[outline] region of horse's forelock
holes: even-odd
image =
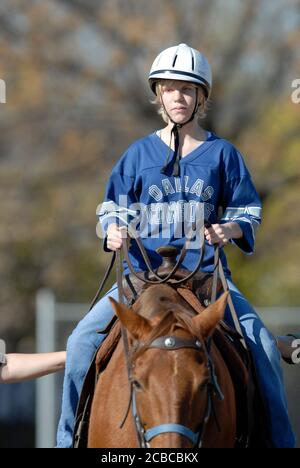
[[[185,308],[180,304],[176,303],[170,305],[169,303],[166,309],[160,311],[161,319],[153,328],[147,338],[143,343],[137,342],[132,353],[131,358],[131,362],[134,362],[150,345],[156,338],[169,334],[175,330],[173,329],[180,328],[185,330],[194,336],[198,336],[199,330],[196,328],[192,319],[193,314],[191,312],[189,308]]]

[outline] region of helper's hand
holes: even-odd
[[[204,234],[206,239],[210,245],[217,244],[222,247],[228,243],[230,239],[243,237],[243,233],[238,223],[234,222],[230,222],[223,224],[212,224],[209,228],[205,228]]]
[[[123,243],[123,238],[121,229],[116,225],[118,224],[111,224],[108,226],[107,233],[107,246],[110,250],[115,251],[121,248]]]

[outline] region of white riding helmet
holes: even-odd
[[[185,44],[179,44],[179,45],[168,48],[161,52],[154,61],[149,74],[149,83],[152,90],[156,95],[155,86],[157,80],[162,79],[176,80],[193,82],[202,86],[208,99],[211,90],[212,82],[212,75],[211,68],[207,59],[203,54]]]

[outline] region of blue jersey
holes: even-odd
[[[180,160],[180,177],[172,177],[172,151],[155,132],[135,142],[123,155],[114,168],[107,185],[105,200],[97,212],[104,234],[109,223],[128,224],[132,222],[142,239],[154,269],[161,264],[161,258],[155,250],[162,245],[173,245],[181,249],[184,244],[187,231],[183,226],[184,221],[194,221],[196,210],[201,207],[204,218],[212,224],[233,221],[239,223],[244,237],[232,241],[246,254],[252,254],[254,247],[255,231],[261,220],[261,203],[242,156],[231,143],[209,132],[207,140]],[[136,244],[133,239],[130,249],[130,257],[136,271],[147,270]],[[198,260],[199,250],[195,244],[188,250],[182,266],[191,271]],[[213,272],[214,248],[206,242],[205,254],[201,269],[205,272]],[[230,276],[225,254],[222,247],[220,254],[225,273]],[[165,157],[170,150],[170,161],[165,174],[160,172],[165,163]]]

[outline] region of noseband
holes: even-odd
[[[130,403],[132,402],[132,410],[140,447],[143,448],[150,447],[149,442],[156,436],[166,433],[177,433],[184,436],[190,440],[193,446],[201,447],[203,439],[204,431],[206,425],[210,417],[213,407],[213,402],[212,397],[215,392],[220,399],[225,399],[218,384],[213,364],[205,344],[203,345],[198,338],[185,339],[175,336],[161,336],[150,343],[146,349],[155,348],[168,351],[188,348],[192,348],[198,351],[203,350],[207,359],[207,365],[209,372],[209,380],[206,385],[207,393],[207,402],[203,420],[196,433],[189,428],[180,424],[172,423],[168,423],[155,426],[146,431],[142,424],[139,415],[136,400],[136,392],[134,384],[134,378],[130,379],[131,388]]]

